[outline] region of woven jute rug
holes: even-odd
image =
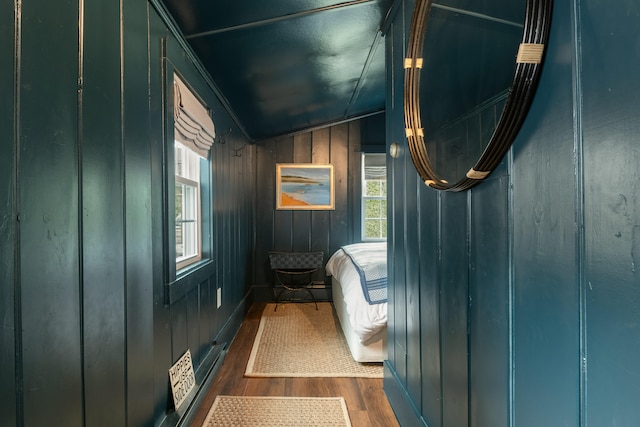
[[[262,397],[240,396],[217,396],[202,426],[207,427],[220,426],[237,427],[289,426],[293,427],[308,426],[331,426],[350,427],[351,425],[345,402],[342,397],[326,397],[322,398],[300,397]]]
[[[383,378],[383,368],[381,363],[361,363],[354,361],[336,315],[330,303],[318,303],[318,310],[311,304],[288,303],[290,304],[279,304],[274,312],[275,304],[267,304],[262,316],[245,373],[246,377],[358,377]]]

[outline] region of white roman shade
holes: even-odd
[[[203,158],[208,158],[208,153],[214,141],[215,135],[215,130],[213,122],[206,107],[198,99],[178,76],[174,74],[174,103],[175,139],[194,151]]]
[[[386,180],[386,154],[365,154],[364,159],[364,168],[365,180]]]

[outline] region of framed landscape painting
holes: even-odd
[[[281,210],[334,210],[334,186],[333,165],[305,164],[276,164],[276,209]]]

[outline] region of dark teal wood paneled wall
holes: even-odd
[[[171,404],[167,369],[189,348],[196,368],[204,369],[207,357],[230,341],[241,321],[251,284],[255,169],[255,153],[216,96],[215,86],[199,71],[199,65],[148,2],[83,1],[65,5],[45,1],[25,2],[4,2],[0,7],[0,48],[10,60],[0,62],[0,128],[5,137],[0,140],[0,304],[0,424],[10,426],[161,425]],[[219,134],[232,132],[214,145],[211,155],[211,186],[203,189],[203,201],[212,208],[205,228],[205,255],[211,261],[193,274],[175,278],[174,260],[166,258],[170,231],[166,225],[166,162],[171,153],[170,117],[165,64],[170,64],[185,76],[211,108]],[[223,299],[218,309],[216,297],[219,289]]]
[[[81,172],[81,189],[78,195],[84,214],[80,228],[82,235],[82,270],[83,282],[81,306],[87,313],[83,320],[83,330],[85,382],[85,419],[90,425],[108,417],[121,424],[126,424],[126,397],[118,391],[126,389],[125,369],[126,365],[126,286],[120,285],[126,275],[127,263],[122,253],[126,245],[123,187],[125,179],[124,148],[121,142],[124,122],[121,113],[121,103],[124,95],[121,85],[120,72],[123,65],[118,41],[120,37],[120,7],[117,3],[107,4],[87,4],[84,13],[84,22],[96,22],[85,29],[80,77],[84,83],[78,100],[80,113],[79,127],[82,135],[78,141]],[[149,163],[140,165],[143,175]]]
[[[487,181],[462,194],[437,193],[420,183],[406,149],[399,159],[390,160],[390,298],[390,357],[386,365],[385,388],[402,425],[455,426],[606,426],[639,424],[640,368],[640,290],[637,269],[640,244],[639,177],[637,166],[640,160],[639,84],[631,70],[639,68],[640,57],[629,52],[640,36],[636,22],[640,14],[636,1],[555,2],[550,41],[541,80],[532,108],[510,152]],[[388,69],[387,141],[405,144],[402,116],[402,65],[412,1],[406,0],[393,19],[386,36]]]
[[[18,238],[17,217],[17,184],[16,173],[17,127],[15,105],[15,90],[16,82],[14,77],[15,63],[18,59],[15,55],[15,33],[20,24],[16,22],[14,5],[10,2],[1,2],[0,7],[0,29],[0,51],[4,53],[4,59],[0,65],[0,128],[4,134],[0,141],[0,203],[0,255],[0,308],[0,391],[0,413],[4,414],[4,422],[11,426],[17,424],[18,411],[16,391],[23,384],[16,376],[16,365],[21,364],[22,354],[17,350],[21,345],[16,340],[15,331],[21,329],[19,317],[20,308],[16,306],[20,290],[14,287],[17,272],[15,264]]]
[[[581,158],[584,154],[582,143],[579,139],[581,131],[579,90],[585,82],[577,71],[580,66],[568,58],[571,50],[579,60],[593,54],[586,45],[581,55],[575,37],[585,32],[576,21],[570,5],[555,2],[551,39],[541,82],[529,116],[512,150],[513,164],[512,177],[513,273],[512,299],[513,323],[513,363],[516,367],[513,385],[513,417],[523,426],[547,424],[563,425],[608,425],[581,417],[585,402],[581,402],[581,374],[583,357],[587,357],[587,345],[581,340],[585,325],[580,316],[586,309],[582,301],[586,277],[582,274],[585,259],[579,253],[585,250],[584,239],[587,232],[582,225],[584,214]],[[540,414],[540,406],[550,409]],[[609,7],[619,8],[611,1]]]
[[[17,107],[19,124],[18,159],[19,240],[17,250],[20,299],[21,330],[15,331],[21,335],[22,363],[17,374],[22,380],[23,421],[25,425],[42,425],[48,422],[51,410],[59,413],[61,424],[79,425],[83,419],[82,395],[83,359],[82,348],[81,267],[79,183],[79,162],[78,95],[77,91],[78,73],[77,6],[66,12],[54,3],[35,2],[22,5],[19,59],[17,66],[19,89]],[[43,76],[56,76],[54,84]],[[62,413],[54,408],[66,407]]]
[[[255,285],[260,295],[267,295],[272,278],[268,257],[268,251],[324,251],[326,262],[330,255],[343,245],[361,241],[360,218],[360,208],[361,156],[363,152],[383,152],[385,137],[385,115],[379,114],[355,121],[290,136],[262,141],[257,144],[256,205]],[[276,163],[301,163],[332,164],[334,168],[335,192],[335,211],[306,211],[276,210],[276,186]],[[324,271],[320,271],[314,279],[320,282],[326,281]]]
[[[586,389],[584,415],[591,425],[632,425],[640,423],[640,408],[635,397],[640,395],[640,369],[637,356],[640,352],[640,177],[638,166],[640,162],[640,86],[632,71],[640,67],[640,57],[637,53],[640,30],[636,23],[640,13],[640,5],[632,0],[618,2],[583,2],[579,11],[582,56],[580,74],[582,101],[581,132],[584,143],[578,148],[584,160],[582,166],[584,179],[582,185],[584,245],[579,254],[582,261],[580,271],[584,278],[581,284],[584,332],[583,336],[587,375],[583,380]]]

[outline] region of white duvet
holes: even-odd
[[[344,296],[345,303],[352,328],[362,343],[366,345],[368,340],[376,333],[386,326],[387,322],[387,302],[370,305],[365,299],[360,281],[360,277],[349,256],[342,249],[338,249],[329,259],[325,267],[327,275],[332,275],[340,282]],[[359,248],[365,245],[373,251],[384,251],[386,260],[386,242],[377,242],[373,243],[359,243],[349,246],[356,246]]]

